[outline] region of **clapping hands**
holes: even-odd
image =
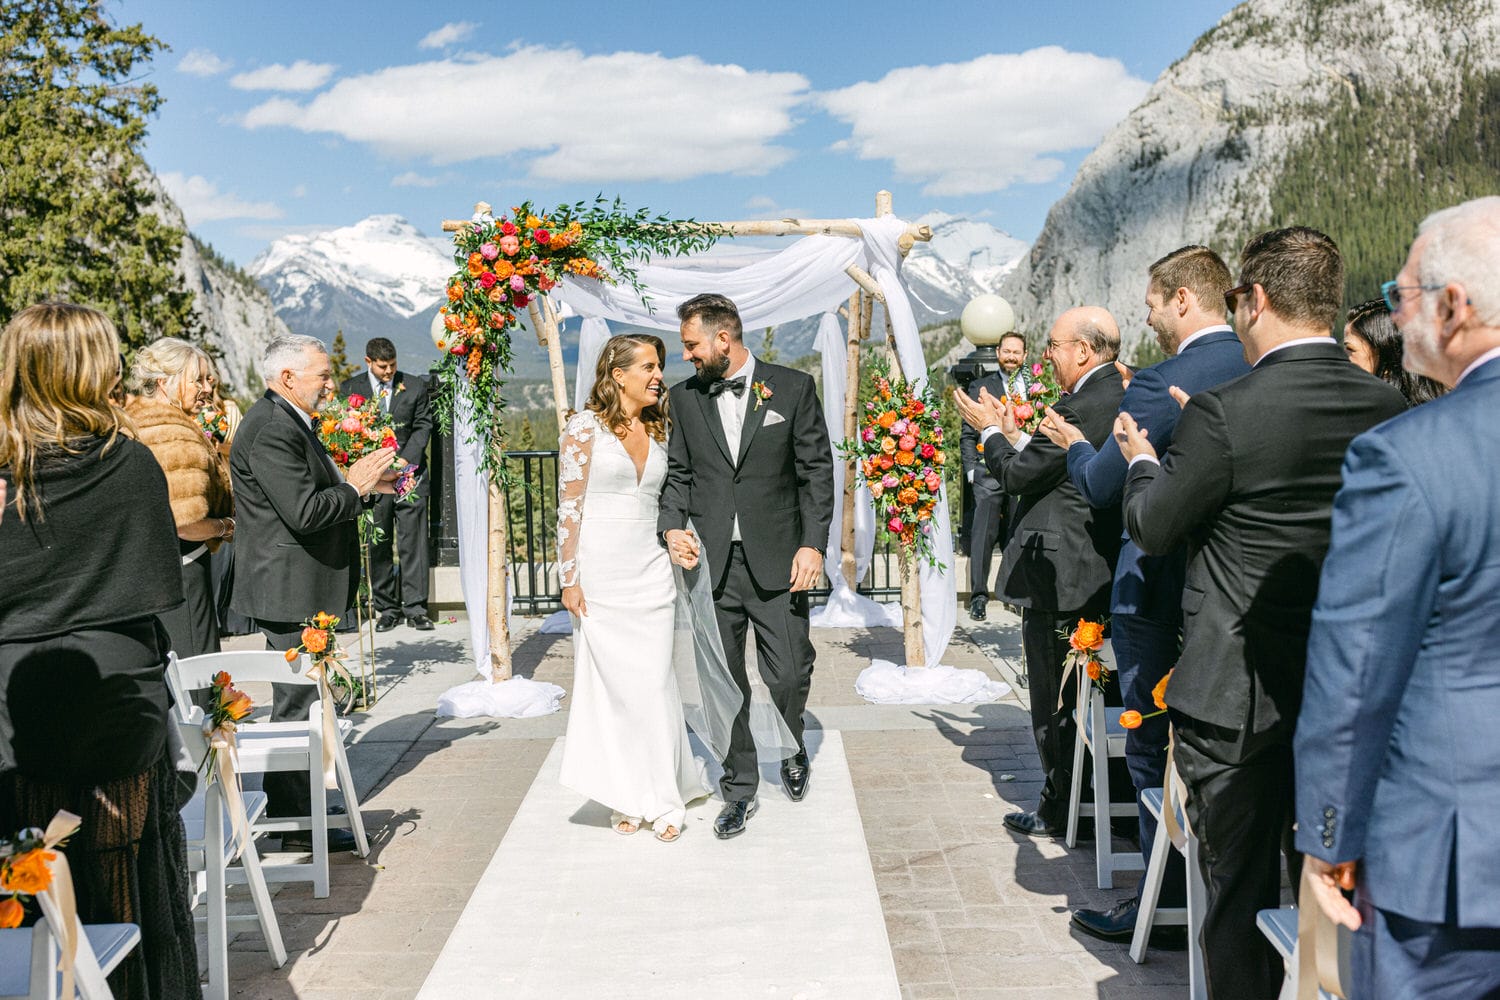
[[[1073,444],[1087,440],[1081,430],[1071,424],[1053,408],[1049,406],[1045,408],[1045,418],[1039,426],[1039,430],[1051,441],[1060,448],[1068,450]]]
[[[1153,459],[1158,458],[1154,447],[1147,439],[1148,434],[1147,429],[1139,426],[1129,413],[1122,411],[1117,416],[1114,424],[1113,435],[1125,459],[1128,463],[1138,456],[1147,456]]]

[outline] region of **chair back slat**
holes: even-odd
[[[169,657],[169,672],[175,675],[174,697],[185,700],[186,692],[210,687],[213,675],[221,670],[230,673],[236,686],[249,682],[285,684],[316,684],[314,680],[305,676],[309,666],[306,655],[299,656],[297,660],[288,662],[282,652],[267,651],[233,651],[207,654],[185,658]],[[183,689],[180,696],[177,688]]]

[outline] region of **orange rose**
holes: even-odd
[[[253,702],[249,695],[232,688],[227,688],[221,693],[220,702],[226,713],[231,720],[237,722],[249,715],[253,709]]]
[[[12,897],[0,901],[0,929],[10,929],[19,927],[25,915],[25,910],[21,903]]]
[[[885,437],[880,442],[880,449],[886,455],[890,455],[896,451],[897,447],[897,442],[892,437]]]
[[[909,506],[915,504],[918,498],[917,491],[910,487],[901,489],[897,495],[898,502],[904,506]]]
[[[462,296],[462,290],[456,283],[447,287],[447,297],[450,302],[457,302]]]
[[[1135,710],[1126,710],[1121,715],[1119,720],[1122,727],[1129,730],[1137,729],[1142,723],[1143,719],[1141,713]]]
[[[903,451],[898,451],[894,456],[895,462],[900,465],[904,466],[908,466],[914,463],[916,460],[914,453]]]
[[[1102,675],[1102,667],[1099,661],[1091,660],[1087,664],[1087,673],[1090,680],[1097,681]]]
[[[4,869],[4,877],[0,879],[0,887],[12,892],[17,892],[32,895],[45,890],[51,885],[52,877],[47,863],[56,859],[56,853],[40,848],[35,848],[12,858]]]
[[[884,411],[878,418],[877,423],[884,429],[888,429],[895,423],[897,418],[894,411]]]
[[[326,632],[315,627],[307,627],[302,631],[301,641],[304,648],[310,653],[316,654],[324,651],[328,644],[328,637]]]
[[[894,458],[889,454],[882,454],[878,460],[880,469],[884,471],[890,470],[895,464]]]
[[[1103,632],[1103,627],[1100,623],[1090,622],[1080,618],[1078,625],[1070,638],[1070,646],[1075,650],[1097,650],[1102,648],[1104,639]]]
[[[1158,709],[1164,710],[1168,708],[1165,698],[1167,686],[1171,676],[1172,671],[1170,669],[1167,674],[1157,683],[1153,689],[1152,694],[1153,701]]]

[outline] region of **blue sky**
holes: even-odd
[[[477,199],[503,206],[530,197],[546,204],[617,193],[631,205],[701,219],[862,216],[872,213],[874,191],[891,189],[898,214],[909,218],[933,209],[982,218],[1022,239],[1033,239],[1090,147],[1143,96],[1148,85],[1233,5],[1227,0],[1101,2],[833,3],[582,3],[437,5],[422,3],[258,0],[252,4],[127,0],[110,6],[117,21],[139,22],[169,45],[149,74],[167,100],[147,140],[146,158],[182,204],[195,232],[243,264],[281,233],[332,228],[378,213],[400,214],[433,236],[442,218],[466,215]]]

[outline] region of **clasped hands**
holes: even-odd
[[[395,481],[400,475],[400,465],[406,464],[403,460],[396,466],[391,462],[396,455],[395,448],[384,447],[368,454],[353,462],[345,474],[346,481],[357,489],[361,497],[374,493],[395,494]]]
[[[823,554],[812,547],[799,547],[793,558],[789,580],[789,591],[796,592],[810,590],[816,583],[822,569]],[[689,571],[697,567],[701,551],[697,537],[693,532],[683,529],[670,529],[663,535],[671,562]]]

